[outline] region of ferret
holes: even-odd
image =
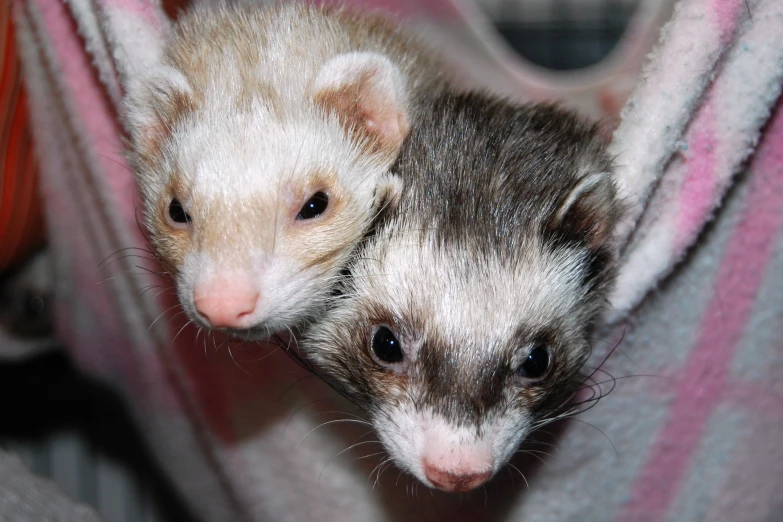
[[[611,162],[596,127],[555,106],[517,104],[482,93],[444,94],[435,98],[428,113],[410,133],[392,170],[404,182],[358,250],[329,309],[304,332],[299,346],[327,378],[365,410],[383,445],[396,464],[428,486],[447,491],[468,491],[490,480],[509,460],[528,433],[563,410],[580,384],[580,371],[590,352],[590,341],[615,275],[616,255],[611,232],[624,207],[616,192]]]
[[[316,312],[330,292],[333,282],[384,201],[399,187],[399,180],[388,172],[410,127],[420,115],[423,96],[442,90],[447,75],[437,56],[394,22],[376,14],[301,4],[262,6],[250,3],[198,3],[179,17],[165,41],[160,65],[142,72],[127,84],[124,111],[129,129],[129,156],[138,181],[151,243],[165,270],[174,277],[180,302],[189,318],[203,327],[221,329],[253,338],[265,337],[306,320]]]

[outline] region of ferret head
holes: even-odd
[[[405,179],[401,193],[384,212],[352,264],[343,291],[326,314],[307,331],[302,346],[313,360],[368,412],[380,439],[395,462],[427,485],[447,491],[467,491],[489,480],[513,455],[522,439],[538,424],[560,411],[578,386],[578,374],[589,353],[590,334],[612,279],[614,263],[610,232],[620,210],[606,154],[593,129],[559,109],[542,106],[520,106],[475,94],[438,98],[430,114],[411,133],[394,168]]]
[[[175,277],[180,301],[190,318],[207,327],[229,329],[249,337],[264,336],[300,322],[315,311],[331,288],[330,284],[369,225],[380,203],[399,186],[389,169],[408,130],[405,86],[395,65],[382,54],[356,52],[337,55],[321,65],[302,91],[286,90],[253,75],[253,63],[236,65],[237,59],[253,60],[255,55],[214,57],[210,63],[200,56],[179,57],[180,66],[164,64],[129,85],[126,107],[131,137],[131,156],[139,182],[152,243],[165,268]]]

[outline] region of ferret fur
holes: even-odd
[[[189,317],[205,327],[222,327],[248,337],[263,337],[302,322],[317,311],[332,287],[331,283],[370,224],[378,207],[400,184],[388,171],[410,126],[419,118],[423,97],[444,87],[445,71],[434,55],[392,21],[380,16],[337,8],[294,4],[262,6],[245,3],[198,3],[179,18],[165,41],[160,64],[129,82],[124,110],[130,130],[129,155],[137,177],[152,245],[166,270],[174,276],[180,301]],[[313,219],[297,220],[299,210],[318,191],[329,195],[327,210]],[[173,222],[167,213],[175,197],[190,220],[186,223]],[[219,322],[206,317],[206,303]]]
[[[300,346],[358,405],[366,409],[383,445],[397,465],[428,485],[449,491],[465,491],[485,482],[507,463],[524,437],[544,421],[562,411],[579,384],[580,371],[590,351],[590,338],[615,273],[615,255],[610,232],[622,210],[614,185],[611,162],[594,127],[555,106],[519,105],[478,93],[460,95],[446,94],[435,99],[431,110],[409,136],[393,169],[404,181],[402,190],[383,212],[356,257],[331,307],[305,334]],[[404,359],[395,365],[376,360],[372,347],[372,335],[379,326],[389,327],[400,343]],[[551,371],[538,383],[520,376],[519,368],[534,346],[548,346]]]

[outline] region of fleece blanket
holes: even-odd
[[[156,43],[170,21],[158,0],[12,0],[41,170],[41,184],[55,269],[58,331],[76,361],[86,370],[111,382],[123,393],[160,462],[196,515],[203,520],[291,520],[770,521],[783,518],[783,449],[779,443],[783,420],[783,340],[783,106],[779,100],[783,71],[783,4],[778,0],[680,0],[658,37],[655,16],[637,20],[611,63],[599,74],[553,79],[507,57],[478,11],[465,1],[383,2],[380,6],[403,14],[433,35],[475,49],[461,60],[465,79],[528,99],[555,98],[584,110],[618,116],[612,140],[621,190],[632,209],[617,231],[623,265],[605,330],[594,348],[595,384],[582,392],[596,407],[531,438],[506,470],[481,490],[459,496],[427,491],[391,467],[352,407],[272,345],[243,345],[215,336],[205,337],[186,325],[166,277],[151,260],[137,218],[134,181],[122,154],[122,123],[116,112],[124,78],[156,61]]]

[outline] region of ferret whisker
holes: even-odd
[[[354,443],[358,442],[365,437],[374,433],[372,429],[371,429],[364,432],[358,436],[353,440],[353,444]],[[373,442],[377,443],[379,441],[375,440],[371,440],[373,441],[364,441],[367,442]]]
[[[611,356],[619,347],[623,341],[626,334],[626,330],[624,329],[622,334],[620,338],[609,351],[606,356],[602,359],[600,363],[592,373],[587,376],[592,377],[595,373],[597,371],[602,368],[607,361]]]
[[[590,370],[591,372],[587,378],[586,380],[588,379],[592,379],[595,375],[597,373],[602,373],[611,376],[611,374],[607,371],[600,367],[595,367],[583,366],[583,369]]]
[[[175,304],[170,307],[162,312],[152,323],[149,327],[147,331],[151,331],[152,328],[159,319],[172,310],[179,307],[179,304]]]
[[[125,164],[120,161],[105,154],[98,153],[97,156],[110,161],[118,166],[122,167],[129,172],[133,173],[132,169]],[[118,145],[111,140],[99,139],[98,142],[108,143],[110,145],[115,146]]]
[[[158,272],[146,267],[138,265],[135,265],[135,268],[142,270],[147,273],[158,277],[165,277],[166,273],[164,272]]]
[[[189,320],[188,320],[179,330],[176,335],[172,338],[171,343],[173,344],[181,333],[190,325],[194,323],[193,322]]]
[[[160,285],[150,284],[151,285],[146,285],[140,288],[138,294],[139,296],[143,296],[144,294],[150,290],[155,289],[165,288]]]
[[[155,262],[158,260],[153,253],[138,247],[127,247],[116,251],[109,255],[102,261],[98,264],[98,268],[101,269],[110,264],[119,260],[134,256]],[[132,251],[134,250],[138,250],[145,254],[149,254],[149,257],[138,254],[129,254],[128,251]]]
[[[276,353],[277,347],[272,347],[268,352],[258,357],[252,359],[248,359],[241,361],[244,363],[257,363],[263,361],[272,356]]]
[[[340,410],[326,410],[328,411],[317,412],[313,414],[315,415],[336,414],[345,415],[357,420],[371,427],[371,423],[364,418],[360,416],[347,412]]]
[[[558,418],[552,420],[569,420],[582,423],[591,427],[599,432],[608,441],[615,453],[617,457],[619,457],[619,453],[616,447],[611,440],[604,432],[594,425],[588,422],[581,419],[575,418],[573,414]]]
[[[600,382],[593,377],[586,379],[577,389],[577,391],[590,390],[596,395],[605,396],[612,392],[616,386],[618,380],[612,375],[605,371],[601,371],[609,378]],[[603,388],[606,384],[610,385],[608,389]]]
[[[617,352],[625,357],[629,361],[635,364],[636,361],[629,355],[625,351],[618,347],[616,342],[608,339],[601,338],[597,341],[608,346],[614,346]],[[611,303],[607,302],[607,308],[611,306]]]
[[[159,296],[168,291],[175,291],[175,289],[170,286],[168,286],[163,288],[159,291],[159,292],[155,294],[154,299],[157,299]]]
[[[596,397],[582,402],[590,403],[590,406],[584,408],[580,407],[580,404],[570,404],[565,408],[557,414],[544,420],[550,421],[553,420],[558,420],[563,418],[568,417],[581,413],[583,413],[593,406],[596,401]]]
[[[99,265],[99,269],[104,269],[117,262],[122,260],[134,258],[143,260],[151,262],[157,264],[158,261],[156,257],[139,254],[129,253],[124,253],[121,255],[119,255],[110,259],[108,258]]]
[[[180,310],[180,311],[173,315],[168,318],[164,324],[164,330],[168,331],[168,329],[172,327],[172,322],[179,316],[184,314],[184,311]]]
[[[528,482],[522,471],[513,464],[509,462],[509,463],[506,465],[517,471],[523,479],[525,483],[528,490],[530,489],[529,483]]]
[[[587,410],[580,409],[576,410],[581,406],[587,404],[593,404],[601,400],[605,396],[596,392],[595,391],[593,395],[580,401],[574,402],[569,405],[569,408],[572,408],[579,413]],[[571,411],[570,409],[567,411]]]
[[[376,465],[369,473],[368,476],[368,480],[370,480],[375,472],[377,470],[389,459],[387,458],[385,459],[381,459]]]
[[[368,478],[368,480],[372,478],[372,476],[376,471],[377,470],[379,474],[380,472],[380,468],[385,464],[391,460],[390,456],[389,458],[383,459],[370,471]],[[378,478],[377,476],[372,489],[373,490],[375,489],[374,488],[377,483]]]
[[[363,460],[361,459],[369,458],[375,456],[386,454],[386,451],[379,451],[381,452],[377,452],[357,457],[356,458],[355,460]],[[375,440],[376,441],[370,441],[379,444],[383,444],[379,441]]]
[[[572,409],[567,412],[567,416],[572,416],[586,413],[588,411],[597,405],[603,397],[602,395],[597,395],[592,398],[573,405]],[[585,403],[588,406],[584,406]]]
[[[251,372],[242,367],[240,363],[236,360],[231,349],[231,345],[229,341],[225,340],[221,345],[225,343],[230,357],[238,369],[239,369],[243,372],[249,376],[256,377]]]
[[[120,274],[129,275],[133,275],[143,277],[147,275],[143,273],[137,272],[132,268],[128,268],[115,273],[119,275],[115,275],[96,282],[96,285],[100,285],[106,282],[114,280],[118,278]]]
[[[515,490],[515,482],[513,474],[510,468],[511,467],[506,466],[505,469],[508,471],[510,479],[512,486],[512,490]]]
[[[549,465],[549,462],[548,462],[543,458],[541,456],[534,453],[529,450],[520,449],[515,452],[515,454],[527,454],[537,459],[546,465]],[[545,454],[548,455],[550,454]]]
[[[398,476],[395,482],[395,487],[398,487],[399,483],[399,481],[403,473],[403,470],[399,470]],[[409,494],[407,484],[406,485],[406,494]]]
[[[313,432],[318,429],[325,426],[332,424],[344,422],[347,423],[354,423],[363,425],[367,425],[367,422],[353,419],[338,419],[334,420],[330,420],[320,424],[306,433],[297,443],[295,447],[296,449],[300,445],[303,440]]]
[[[364,442],[360,442],[353,444],[341,451],[331,458],[327,462],[323,467],[319,475],[318,479],[319,483],[323,473],[328,466],[341,455],[346,452],[356,447],[360,446],[364,444],[375,442],[376,441],[366,441]]]
[[[547,446],[556,450],[558,449],[558,446],[555,444],[544,441],[543,441],[536,439],[529,439],[524,441],[525,444],[536,444],[543,445]],[[547,433],[543,430],[537,430],[537,432],[542,433]]]
[[[298,407],[292,412],[287,421],[284,428],[284,432],[287,430],[290,423],[297,414],[303,409],[314,404],[321,402],[325,402],[327,399],[315,399],[317,400],[310,401]]]
[[[376,484],[378,484],[382,474],[387,470],[395,465],[394,464],[392,460],[393,459],[388,459],[386,463],[377,473],[376,477],[376,481],[373,487],[373,490]]]
[[[338,457],[344,453],[350,450],[363,445],[368,444],[375,444],[379,442],[375,440],[370,440],[372,441],[362,441],[354,443],[338,453],[335,457]],[[362,457],[359,458],[363,458],[367,457],[366,455]]]
[[[674,380],[675,378],[671,376],[656,374],[632,374],[618,377],[614,377],[608,380],[595,382],[595,385],[600,385],[615,381],[626,379],[642,377],[659,378],[663,379]]]
[[[606,397],[612,393],[616,387],[617,381],[637,377],[671,378],[667,376],[652,374],[634,374],[618,377],[614,377],[610,375],[611,379],[595,382],[590,385],[584,385],[576,390],[579,391],[585,389],[598,390],[598,395],[590,397],[578,402],[573,403],[574,406],[593,401],[597,401]],[[602,385],[611,383],[613,385],[607,390],[603,390]]]

